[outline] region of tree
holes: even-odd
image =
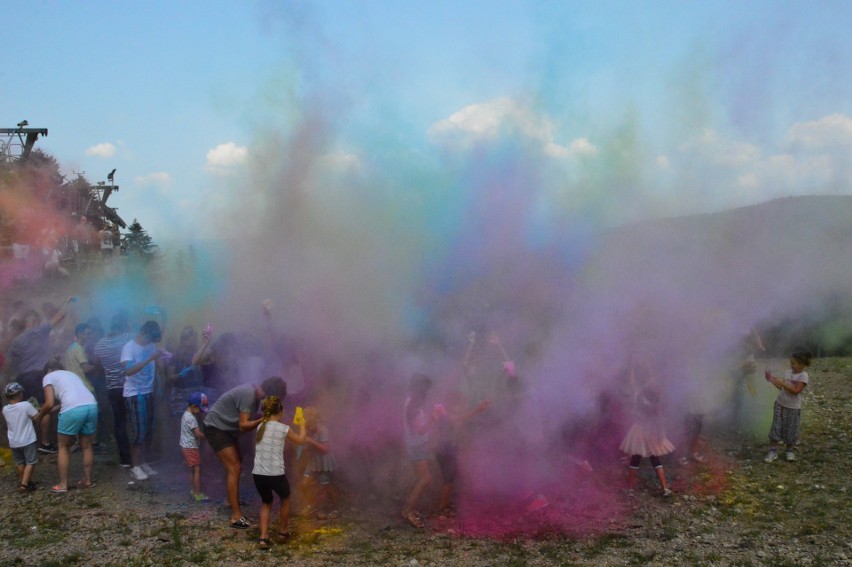
[[[157,254],[158,245],[154,244],[152,239],[135,217],[124,236],[123,241],[124,248],[128,255],[132,255],[140,257],[144,259],[153,259]]]

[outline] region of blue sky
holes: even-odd
[[[459,171],[450,165],[470,158],[471,148],[506,138],[540,147],[535,163],[557,192],[598,193],[598,203],[610,203],[612,190],[629,191],[632,212],[607,215],[612,223],[652,214],[677,214],[739,206],[790,194],[848,193],[852,145],[852,49],[848,23],[852,10],[846,2],[346,2],[2,2],[6,53],[0,69],[0,123],[9,128],[24,119],[51,132],[37,145],[55,155],[67,173],[83,171],[92,182],[103,180],[113,167],[121,190],[111,202],[125,218],[138,217],[157,241],[208,228],[205,218],[229,205],[222,197],[258,180],[246,171],[271,135],[289,139],[310,114],[320,113],[324,125],[315,168],[353,167],[372,172],[391,159],[398,185],[424,164],[443,179]]]

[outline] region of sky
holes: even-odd
[[[10,128],[23,119],[50,132],[36,145],[54,155],[69,176],[81,171],[92,182],[102,181],[113,167],[121,191],[110,199],[125,219],[138,218],[157,242],[218,234],[211,221],[235,206],[231,198],[253,179],[252,169],[272,138],[290,139],[310,122],[323,131],[310,150],[313,171],[349,175],[354,168],[372,182],[389,175],[403,184],[428,169],[426,188],[454,181],[458,160],[468,160],[476,144],[504,141],[537,146],[543,155],[534,166],[560,196],[556,207],[597,200],[593,214],[608,223],[742,206],[786,195],[849,192],[849,152],[852,147],[852,42],[845,28],[850,8],[843,2],[226,2],[3,2],[8,54],[0,70],[0,122]]]

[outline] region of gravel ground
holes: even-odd
[[[499,501],[477,505],[494,507],[493,525],[471,525],[462,517],[430,517],[425,531],[408,527],[396,516],[397,502],[366,499],[348,502],[338,519],[294,518],[295,539],[262,552],[256,548],[257,530],[239,531],[227,527],[228,510],[221,503],[223,487],[215,482],[216,463],[207,462],[207,490],[219,499],[201,505],[189,501],[187,476],[178,463],[160,463],[161,475],[143,483],[128,484],[128,474],[105,457],[98,457],[95,488],[56,495],[45,489],[55,482],[55,456],[43,457],[35,475],[41,489],[25,495],[16,493],[13,466],[0,469],[0,480],[8,489],[0,493],[0,565],[176,565],[203,564],[393,565],[397,566],[458,565],[841,565],[852,564],[852,515],[849,496],[850,440],[852,406],[852,359],[819,359],[811,369],[812,382],[805,410],[799,462],[764,464],[764,442],[707,432],[707,463],[667,467],[676,496],[663,500],[653,489],[653,480],[648,475],[633,498],[615,488],[623,482],[621,467],[596,473],[591,480],[549,493],[549,506],[534,512],[501,510]],[[592,489],[609,491],[611,497],[604,506],[583,508],[571,495]],[[248,515],[257,518],[257,499],[245,472],[242,489]],[[72,475],[79,470],[79,454],[72,457]]]

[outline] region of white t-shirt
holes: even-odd
[[[288,425],[275,421],[268,421],[266,426],[262,440],[255,447],[255,457],[253,474],[267,476],[280,476],[285,474],[284,455],[285,440],[290,428]]]
[[[3,407],[2,412],[7,424],[9,444],[10,448],[16,448],[25,447],[35,442],[37,438],[32,419],[38,412],[31,403],[25,401],[21,401],[16,403],[10,403]]]
[[[93,394],[92,394],[77,375],[67,370],[58,370],[48,373],[43,380],[43,386],[52,386],[54,390],[57,400],[61,405],[60,414],[68,411],[77,407],[88,405],[96,405],[96,401]]]
[[[801,409],[805,388],[798,394],[793,394],[782,388],[779,392],[776,400],[781,406],[792,409]],[[809,377],[806,371],[798,374],[793,374],[791,369],[785,372],[785,380],[793,382],[802,382],[807,385],[809,381]]]
[[[153,392],[156,364],[154,360],[147,364],[138,372],[132,376],[128,375],[124,384],[123,397],[132,397],[141,394],[147,394]],[[146,346],[141,346],[135,340],[131,340],[124,345],[121,355],[121,363],[125,368],[135,366],[150,357],[155,351],[157,347],[153,343]]]
[[[182,414],[180,429],[180,439],[179,444],[181,448],[199,448],[199,443],[198,439],[192,431],[200,426],[194,414],[187,410]]]

